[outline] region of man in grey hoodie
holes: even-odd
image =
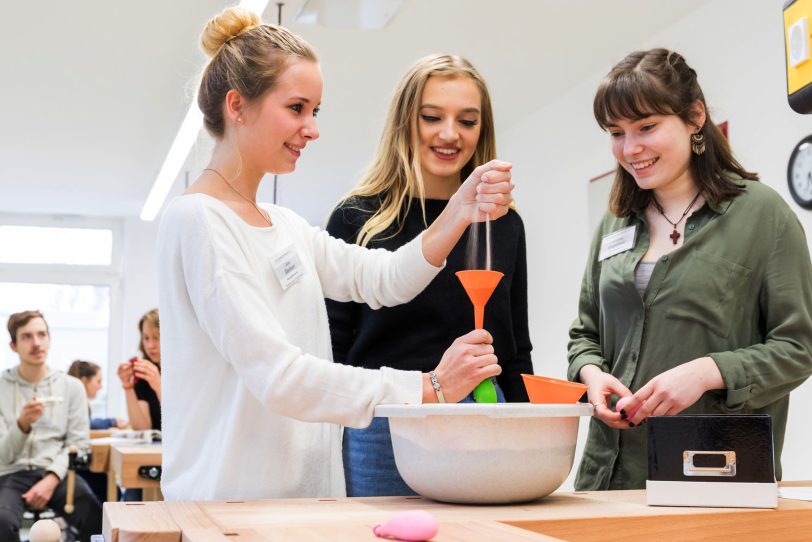
[[[81,540],[89,542],[91,535],[101,533],[102,521],[101,506],[85,482],[77,475],[74,498],[75,511],[71,514],[63,514],[67,491],[66,474],[68,466],[68,449],[72,445],[82,448],[88,445],[89,429],[87,400],[82,382],[61,372],[49,369],[45,364],[50,344],[49,329],[43,316],[37,310],[11,314],[8,323],[11,349],[19,355],[20,364],[0,374],[0,542],[19,540],[19,531],[25,507],[35,509],[52,508],[78,530]]]

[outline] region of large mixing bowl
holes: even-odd
[[[440,501],[456,503],[508,503],[535,500],[552,493],[565,481],[572,467],[580,416],[592,416],[593,408],[590,404],[555,405],[520,403],[481,404],[471,403],[449,404],[403,405],[383,405],[376,408],[375,417],[388,417],[397,468],[405,482],[418,494]]]

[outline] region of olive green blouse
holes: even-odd
[[[655,376],[678,365],[708,355],[717,363],[727,389],[707,392],[684,414],[764,413],[772,415],[777,479],[781,477],[780,456],[784,440],[790,392],[812,374],[812,267],[804,231],[793,211],[777,193],[760,182],[737,180],[745,189],[744,193],[715,207],[706,204],[686,220],[683,246],[658,259],[643,298],[635,287],[634,270],[649,246],[649,234],[642,210],[623,219],[606,213],[593,240],[581,288],[578,316],[570,328],[568,378],[576,381],[583,365],[593,364],[612,374],[634,393]],[[643,488],[647,473],[647,425],[615,431],[593,417],[575,486],[579,490]],[[602,236],[632,225],[637,226],[634,248],[598,262]]]

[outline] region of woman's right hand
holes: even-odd
[[[422,250],[425,260],[435,267],[443,267],[446,258],[471,223],[485,220],[487,215],[495,219],[507,214],[512,198],[513,183],[511,179],[510,163],[493,160],[476,168],[453,195],[445,209],[425,231],[422,236]]]
[[[474,330],[455,340],[445,352],[435,371],[436,376],[446,402],[455,403],[466,397],[482,381],[502,373],[492,345],[493,339],[490,333],[484,330]]]
[[[589,364],[582,367],[579,373],[579,378],[582,383],[588,386],[588,399],[594,408],[594,416],[610,427],[617,429],[626,429],[630,427],[628,421],[622,418],[621,414],[612,410],[608,404],[608,398],[614,394],[621,397],[632,396],[631,391],[614,376],[603,371],[598,366]]]
[[[36,422],[44,413],[44,404],[34,396],[31,401],[27,402],[23,407],[17,422],[20,429],[24,433],[30,433],[32,424]]]
[[[458,209],[460,218],[465,223],[485,221],[488,214],[492,220],[507,214],[512,198],[512,191],[514,187],[511,172],[512,164],[498,160],[492,160],[478,167],[477,166],[452,197],[449,203],[450,207]]]
[[[128,361],[119,365],[117,373],[121,381],[123,390],[132,389],[134,385],[133,378],[134,375],[131,363]]]

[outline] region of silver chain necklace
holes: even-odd
[[[203,171],[209,171],[215,174],[235,193],[254,207],[263,219],[266,220],[269,226],[273,226],[271,220],[268,214],[260,208],[258,206],[255,202],[244,195],[239,191],[218,171],[212,168],[204,168]]]

